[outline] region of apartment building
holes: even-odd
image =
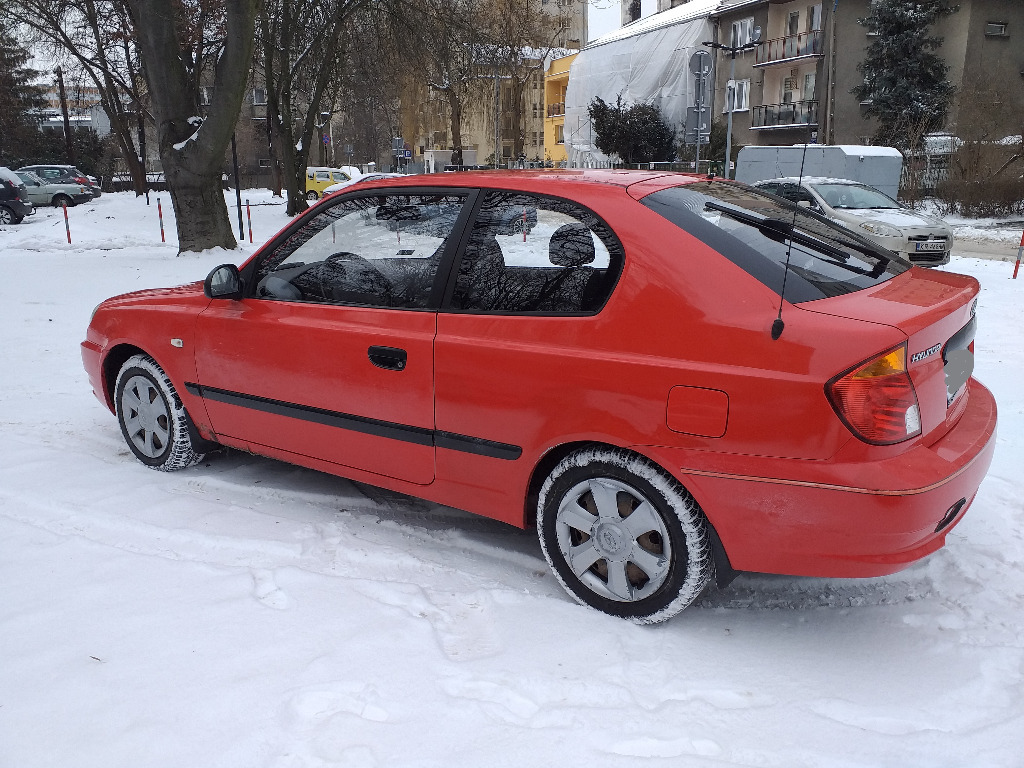
[[[571,65],[578,55],[574,54],[553,59],[546,72],[544,82],[544,101],[545,115],[543,133],[544,160],[558,166],[566,165],[568,158],[565,142],[565,100]]]
[[[857,22],[870,14],[870,0],[811,1],[805,0],[735,0],[711,14],[717,41],[736,46],[752,42],[755,28],[762,32],[757,45],[735,56],[735,77],[730,77],[730,53],[717,51],[714,111],[723,118],[732,112],[734,135],[738,144],[779,145],[810,141],[833,144],[867,143],[875,130],[875,121],[866,114],[868,102],[863,103],[851,92],[863,79],[858,69],[872,40],[867,28]],[[1017,0],[959,0],[960,11],[942,19],[932,31],[944,40],[937,53],[947,61],[958,96],[947,118],[946,130],[961,132],[968,126],[959,120],[965,104],[969,112],[982,102],[1003,104],[1001,123],[991,129],[1003,135],[1021,134],[1020,116],[1024,109],[1024,4]]]

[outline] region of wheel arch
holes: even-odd
[[[117,378],[122,367],[127,360],[136,355],[144,355],[154,362],[160,369],[166,371],[157,358],[144,349],[128,343],[123,343],[115,346],[109,350],[102,364],[102,381],[104,398],[111,412],[116,412],[116,407],[114,401]],[[192,444],[196,449],[205,453],[211,452],[220,448],[220,444],[203,436],[196,425],[186,405],[182,404],[186,422]],[[180,400],[180,394],[175,393],[176,399]]]
[[[147,351],[134,345],[125,343],[117,345],[109,350],[103,360],[102,367],[102,383],[104,397],[109,409],[114,412],[114,390],[118,374],[121,368],[130,357],[138,354],[145,355],[155,360]]]
[[[714,577],[718,588],[725,588],[739,573],[732,566],[724,545],[713,523],[705,511],[706,507],[694,493],[693,489],[680,481],[677,476],[652,457],[630,448],[599,441],[576,441],[559,445],[546,452],[535,465],[528,484],[524,507],[523,528],[536,528],[536,510],[540,490],[545,480],[557,464],[564,458],[575,451],[586,448],[601,448],[611,450],[624,450],[642,457],[664,472],[667,476],[677,480],[694,499],[700,507],[706,523],[711,544],[714,566]]]

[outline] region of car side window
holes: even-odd
[[[607,300],[622,268],[623,250],[618,240],[605,223],[591,211],[568,201],[523,193],[490,191],[486,194],[474,223],[470,240],[460,264],[451,304],[451,309],[480,312],[508,313],[590,313],[599,310]]]
[[[780,186],[780,190],[777,194],[794,203],[806,202],[812,207],[817,207],[817,202],[805,189],[795,184],[787,183]]]
[[[330,173],[326,171],[316,171],[316,179],[322,181],[330,180]]]
[[[444,248],[466,200],[466,194],[430,195],[400,195],[390,194],[357,197],[339,201],[310,219],[288,235],[287,240],[257,266],[255,276],[257,298],[305,302],[355,304],[375,307],[422,308],[427,307]]]

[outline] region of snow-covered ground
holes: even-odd
[[[0,768],[241,768],[563,766],[757,766],[787,768],[963,767],[1018,768],[1024,763],[1024,503],[1020,489],[1024,456],[1024,279],[1011,281],[1012,263],[956,259],[949,267],[982,280],[976,375],[997,394],[1001,418],[995,462],[972,509],[941,551],[899,575],[873,580],[827,580],[744,575],[662,626],[638,627],[583,608],[564,595],[545,565],[534,534],[307,470],[234,452],[179,473],[156,473],[137,463],[123,443],[115,420],[91,395],[78,350],[92,308],[109,294],[200,279],[220,261],[240,260],[254,248],[176,257],[175,243],[161,244],[155,206],[121,193],[70,210],[73,245],[66,244],[63,215],[48,208],[18,226],[0,228],[0,312],[4,332],[0,370]],[[286,223],[284,209],[263,192],[249,191],[257,245]],[[163,194],[166,233],[174,241],[168,199]]]

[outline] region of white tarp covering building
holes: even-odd
[[[640,19],[594,41],[581,51],[572,65],[567,89],[564,132],[570,165],[580,167],[604,162],[609,159],[594,146],[594,136],[588,113],[588,106],[595,96],[613,103],[620,93],[625,104],[648,103],[657,106],[666,122],[681,132],[685,123],[686,108],[695,104],[694,77],[688,66],[691,55],[702,46],[702,42],[712,40],[713,28],[708,16],[725,4],[724,0],[693,0],[683,5]]]

